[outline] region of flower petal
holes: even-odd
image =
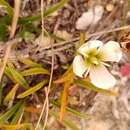
[[[93,68],[94,69],[90,70],[90,78],[92,83],[96,86],[100,88],[107,89],[111,88],[112,87],[116,84],[116,80],[109,72],[104,65],[101,65],[101,66]]]
[[[92,25],[96,25],[102,17],[103,13],[104,13],[104,9],[103,6],[99,5],[98,5],[94,6],[94,7],[89,9],[87,12],[83,13],[81,17],[76,21],[76,29],[83,30],[85,30],[88,26]]]
[[[73,71],[77,76],[82,77],[83,77],[85,73],[87,70],[87,68],[83,59],[82,56],[78,55],[74,58],[73,65]]]
[[[119,60],[120,60],[122,56],[122,52],[118,42],[112,41],[110,41],[106,43],[100,50],[102,53],[103,51],[103,61],[110,61],[119,62]]]
[[[98,48],[102,46],[103,44],[101,41],[97,40],[91,40],[87,42],[81,46],[78,50],[79,53],[83,55],[86,55],[86,52],[91,48]]]
[[[93,12],[92,11],[88,11],[88,12],[83,13],[81,17],[76,21],[76,29],[80,30],[84,30],[92,23],[93,17]]]
[[[96,5],[94,9],[94,18],[92,22],[93,25],[94,23],[94,25],[98,23],[100,19],[101,19],[104,12],[104,10],[103,6],[99,5]]]

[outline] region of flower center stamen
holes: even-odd
[[[99,49],[93,48],[91,49],[86,52],[86,56],[83,58],[85,58],[85,62],[87,66],[91,66],[91,67],[95,66],[99,66],[102,60],[102,56],[100,51],[97,50]]]

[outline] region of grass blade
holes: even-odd
[[[13,78],[16,82],[17,83],[24,87],[25,89],[29,88],[29,86],[27,82],[24,78],[21,73],[20,73],[14,69],[10,67],[8,67],[8,69],[10,72]]]
[[[67,119],[63,119],[63,123],[62,121],[63,125],[64,125],[70,129],[73,130],[79,130],[79,129],[75,124],[75,123]],[[50,110],[49,113],[52,117],[53,116],[58,120],[59,119],[57,113],[55,112]]]
[[[17,110],[12,119],[11,124],[16,124],[19,120],[19,119],[23,113],[25,105],[25,103],[21,104],[21,107]]]
[[[13,15],[13,8],[4,0],[0,0],[0,5],[2,5],[6,11],[7,11],[8,15],[12,17]]]
[[[2,124],[1,123],[0,128],[8,130],[15,130],[23,128],[31,128],[31,124],[29,123],[25,123],[21,124],[11,125],[6,125]]]
[[[13,78],[11,73],[9,67],[5,67],[5,71],[4,72],[7,77],[8,75],[9,80],[10,78],[12,82],[15,83],[17,82],[13,79]]]
[[[45,74],[49,75],[50,74],[48,70],[40,67],[36,68],[31,68],[27,70],[25,70],[22,72],[20,73],[24,76],[27,76],[41,74]]]
[[[64,119],[64,120],[64,125],[70,128],[72,129],[70,130],[79,130],[79,128],[75,125],[76,124],[71,121],[72,120]]]
[[[18,95],[17,98],[24,98],[34,93],[43,87],[43,86],[49,81],[45,80],[39,83],[33,87],[32,87],[24,92]]]
[[[69,0],[61,0],[60,2],[54,5],[44,12],[44,17],[46,17],[58,10],[62,8]]]
[[[4,123],[6,121],[12,117],[15,113],[21,106],[23,102],[21,101],[16,104],[6,112],[4,114],[0,115],[0,124]]]
[[[76,116],[80,118],[85,118],[86,119],[90,118],[90,115],[85,114],[87,113],[82,113],[73,109],[69,107],[66,107],[66,110]],[[58,107],[60,107],[60,103],[59,103],[55,101],[51,101],[52,104]]]
[[[48,10],[45,10],[43,14],[45,18],[46,17],[50,15],[56,11],[62,8],[69,0],[61,0],[61,1],[47,9]],[[42,19],[41,18],[41,13],[38,14],[38,15],[25,18],[22,18],[19,22],[22,24],[27,24],[28,22],[32,22],[38,20]]]
[[[27,58],[19,58],[19,61],[24,64],[29,66],[30,67],[42,67],[42,65],[35,62]]]
[[[13,87],[5,97],[3,102],[4,104],[12,99],[12,96],[13,98],[18,88],[18,84],[15,84]]]
[[[91,83],[90,82],[90,81],[79,79],[75,80],[74,79],[75,84],[80,86],[84,88],[86,88],[90,90],[91,90],[104,94],[110,95],[113,96],[111,95],[116,96],[117,94],[117,93],[112,91],[99,88],[95,86]]]

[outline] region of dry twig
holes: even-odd
[[[15,0],[14,14],[13,17],[11,29],[10,35],[10,39],[12,39],[14,37],[16,29],[18,19],[20,10],[20,6],[21,0]],[[8,61],[9,56],[11,51],[12,45],[13,41],[10,43],[6,45],[8,46],[7,47],[3,61],[3,65],[0,72],[0,83],[2,79],[2,78],[6,65]]]

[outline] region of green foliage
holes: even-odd
[[[42,67],[42,65],[35,62],[30,59],[26,58],[19,58],[19,61],[24,64],[28,66],[29,67]]]
[[[3,102],[4,104],[8,102],[13,98],[11,97],[14,97],[16,92],[18,88],[18,84],[14,85],[13,87],[8,93],[5,97]]]
[[[77,117],[87,119],[91,117],[85,113],[80,113],[82,112],[76,111],[76,110],[69,107],[66,107],[67,112],[69,112],[76,116]],[[51,101],[51,103],[55,106],[60,107],[60,103],[59,103],[55,101]]]
[[[16,83],[20,84],[20,85],[26,89],[30,87],[29,86],[27,82],[24,78],[21,73],[20,74],[17,70],[13,69],[15,68],[7,67],[9,71]]]
[[[31,68],[27,70],[22,71],[21,73],[23,76],[27,76],[41,74],[45,74],[49,75],[50,74],[48,70],[41,67],[36,67],[38,68],[34,67],[36,68]]]
[[[75,80],[74,81],[75,84],[84,88],[98,92],[104,94],[116,96],[118,94],[112,91],[99,88],[93,85],[90,81],[81,79],[77,79]]]
[[[10,22],[10,18],[7,16],[2,16],[4,17],[0,17],[0,41],[4,41],[7,40],[7,36],[9,35],[8,29],[8,25]]]
[[[25,105],[25,103],[22,103],[18,110],[16,111],[12,119],[11,124],[17,124],[17,123],[24,111]]]
[[[9,5],[7,1],[3,0],[0,0],[0,4],[4,9],[5,11],[6,9],[7,14],[12,17],[13,15],[13,8]]]
[[[28,128],[32,128],[32,127],[30,123],[25,123],[21,124],[9,125],[1,124],[0,127],[2,130],[4,129],[5,130],[19,130],[17,129],[23,130],[27,130]],[[30,129],[32,130],[34,129]]]
[[[79,130],[79,129],[76,125],[72,120],[67,120],[69,119],[64,118],[62,124],[71,130]],[[49,113],[52,117],[53,115],[58,121],[59,119],[59,118],[57,113],[53,111],[49,111]]]
[[[60,2],[50,7],[46,10],[43,12],[43,17],[46,17],[50,15],[63,7],[69,0],[61,0]],[[38,14],[38,15],[25,18],[20,19],[19,23],[23,24],[27,24],[32,22],[35,21],[42,19],[41,18],[41,13]]]
[[[18,95],[18,98],[24,98],[34,93],[43,87],[43,86],[49,81],[45,80],[39,83],[33,87],[32,87],[24,92]]]
[[[10,119],[21,106],[23,103],[24,102],[20,101],[17,103],[11,108],[6,112],[5,113],[0,115],[0,124],[5,123],[7,121],[9,120],[7,119]]]

